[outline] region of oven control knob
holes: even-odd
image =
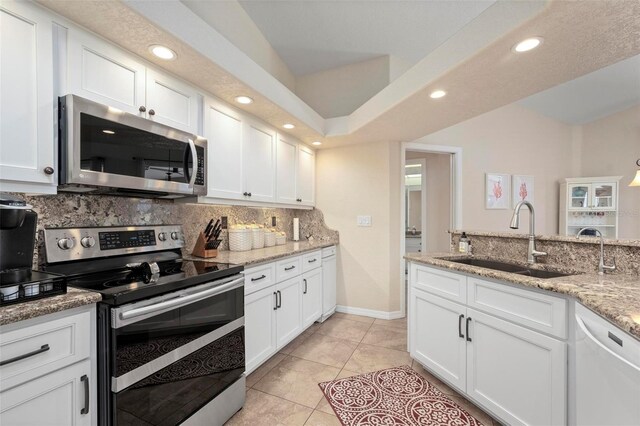
[[[91,236],[86,236],[81,239],[81,245],[85,248],[90,248],[94,246],[95,244],[95,238]]]
[[[158,235],[158,239],[161,241],[166,241],[167,237],[165,232],[160,232]]]
[[[74,240],[67,238],[62,238],[58,240],[57,244],[61,250],[68,250],[73,248],[75,244]]]
[[[179,235],[178,232],[174,232],[176,231],[170,233],[172,241],[173,240],[177,240],[179,239]]]

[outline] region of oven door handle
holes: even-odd
[[[151,305],[138,308],[123,312],[119,315],[121,320],[126,320],[170,308],[176,308],[188,304],[196,302],[215,295],[220,294],[238,287],[244,283],[244,277],[241,277],[227,283],[202,291],[193,294],[182,296]]]

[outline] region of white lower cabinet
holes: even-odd
[[[90,385],[89,380],[91,376],[91,365],[89,359],[56,371],[3,392],[1,393],[2,400],[0,415],[0,423],[4,426],[17,426],[48,425],[55,426],[92,425],[92,417],[89,411],[90,402],[90,394],[87,390]]]
[[[274,285],[249,295],[245,297],[245,334],[246,368],[248,372],[252,371],[270,357],[277,352],[276,319],[277,293]]]
[[[309,326],[322,317],[322,304],[323,290],[322,288],[323,282],[322,278],[323,272],[322,268],[317,268],[302,275],[302,326],[305,328]]]
[[[429,275],[436,278],[441,275],[441,270],[413,264],[412,269],[409,308],[409,336],[411,356],[456,389],[500,419],[511,425],[566,425],[567,395],[567,345],[564,341],[523,326],[529,318],[524,318],[517,321],[509,321],[469,307],[466,301],[459,303],[433,294],[428,289],[441,289],[436,283],[427,282]],[[515,312],[524,311],[529,300],[540,302],[540,294],[504,285],[511,296],[510,311]],[[562,329],[566,322],[566,312],[561,306],[554,318],[561,323],[557,326]],[[503,300],[499,295],[493,300],[488,296],[483,300],[489,306],[500,307]],[[455,273],[460,278],[456,285],[467,284],[467,276]],[[469,277],[469,285],[478,285],[478,279]],[[523,300],[519,303],[514,294]],[[466,291],[470,296],[473,291]]]
[[[276,313],[277,319],[276,323],[277,335],[277,344],[278,348],[282,348],[294,338],[302,332],[302,305],[301,301],[302,293],[301,277],[295,277],[276,285],[278,299],[278,303]]]

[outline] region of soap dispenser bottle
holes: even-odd
[[[457,250],[461,253],[465,253],[465,254],[469,252],[470,241],[465,232],[463,232],[460,238],[459,243],[459,250]]]

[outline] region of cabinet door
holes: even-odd
[[[245,297],[245,333],[246,355],[246,370],[249,374],[277,351],[276,332],[276,287],[272,286]]]
[[[591,186],[592,190],[591,195],[591,207],[598,210],[611,210],[616,208],[617,202],[616,198],[617,190],[617,183],[593,183]]]
[[[0,409],[0,425],[51,425],[60,426],[91,425],[95,410],[95,404],[89,404],[97,397],[94,391],[96,384],[80,379],[84,376],[91,379],[89,359],[45,375],[3,392],[1,395],[2,405]],[[84,413],[83,408],[88,408],[88,412]]]
[[[277,310],[277,344],[278,350],[282,348],[302,332],[302,281],[300,275],[277,285],[279,300],[279,307]]]
[[[297,176],[297,167],[298,145],[296,142],[290,140],[284,135],[278,134],[276,151],[277,151],[276,169],[277,177],[276,183],[277,201],[281,203],[295,204],[297,197],[297,188],[296,184]]]
[[[147,69],[146,80],[146,99],[147,117],[151,120],[189,132],[199,135],[198,120],[198,105],[200,98],[198,92],[191,86],[185,83],[167,75],[159,73],[151,69]]]
[[[216,100],[207,99],[205,109],[204,135],[207,139],[208,163],[208,197],[232,199],[243,199],[243,163],[242,159],[243,153],[243,124],[240,115]]]
[[[26,2],[3,1],[0,9],[0,179],[21,184],[28,183],[45,184],[33,189],[33,192],[55,193],[55,174],[48,174],[44,172],[45,167],[54,167],[54,133],[52,34],[52,25],[51,18],[37,6]],[[10,188],[3,183],[3,190],[30,191],[30,188]]]
[[[322,268],[322,277],[323,283],[322,287],[323,295],[323,301],[322,305],[323,315],[323,320],[334,312],[336,307],[336,289],[337,273],[336,256],[331,256],[323,259]]]
[[[302,295],[303,329],[305,329],[316,321],[319,320],[322,315],[322,287],[323,283],[322,278],[322,268],[318,268],[302,275]]]
[[[566,416],[566,397],[567,365],[566,344],[561,341],[468,308],[468,316],[472,318],[470,336],[472,340],[468,346],[467,362],[467,394],[510,424],[543,425],[564,425]]]
[[[244,137],[244,147],[243,151],[245,191],[248,195],[243,198],[252,201],[264,201],[271,202],[275,201],[275,170],[276,134],[271,128],[251,120],[246,122]]]
[[[140,107],[145,105],[145,90],[146,70],[144,65],[134,60],[119,49],[104,41],[84,33],[70,30],[68,34],[67,69],[67,84],[69,92],[94,101],[134,114],[145,116],[146,114],[139,111]]]
[[[412,337],[410,347],[411,356],[425,366],[446,380],[460,391],[464,393],[466,382],[466,356],[465,323],[466,307],[412,287],[410,291],[410,333]]]
[[[568,210],[583,210],[591,208],[591,188],[590,184],[587,183],[583,184],[568,184]]]
[[[314,151],[307,147],[299,144],[298,155],[297,182],[297,195],[300,203],[304,205],[313,206],[315,202],[315,155]]]

